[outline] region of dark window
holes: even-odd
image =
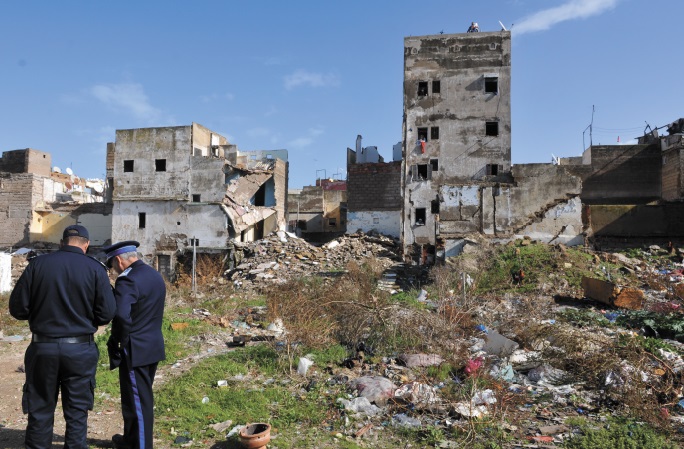
[[[194,238],[190,238],[192,239],[189,239],[189,245],[192,246],[199,246],[199,239]]]
[[[305,220],[298,220],[297,223],[297,227],[301,230],[306,230],[307,228],[307,221]]]
[[[133,172],[134,170],[134,161],[132,160],[124,160],[124,172]]]
[[[416,208],[415,211],[415,225],[417,226],[421,226],[425,225],[426,215],[426,209],[424,208]]]
[[[428,94],[428,82],[426,81],[422,81],[418,83],[418,96],[427,96]]]
[[[336,218],[329,218],[328,221],[329,226],[334,227],[336,226]]]
[[[181,225],[181,222],[177,222],[177,225]]]
[[[432,90],[433,94],[441,93],[441,85],[439,80],[435,80],[433,81],[432,82]]]
[[[428,135],[428,128],[426,127],[421,127],[423,128],[418,128],[418,139],[427,141]]]
[[[487,164],[486,167],[486,174],[489,175],[496,176],[499,174],[499,170],[500,166],[496,164]]]
[[[166,159],[156,159],[155,162],[155,170],[158,172],[165,172],[166,170]]]
[[[439,138],[439,127],[431,127],[430,130],[430,136],[431,140],[438,140]]]
[[[193,194],[192,197],[192,202],[197,202],[195,203],[201,202],[201,194]]]
[[[440,204],[439,199],[436,199],[431,201],[431,213],[434,214],[438,214],[440,211]]]
[[[498,136],[499,134],[499,123],[495,121],[491,121],[493,122],[486,122],[486,135],[489,136]]]
[[[430,171],[428,169],[428,165],[426,164],[420,164],[418,165],[417,166],[417,175],[419,179],[425,180],[430,179],[429,176]]]
[[[485,93],[498,93],[498,77],[485,77]]]
[[[138,214],[139,222],[139,227],[140,229],[144,229],[146,226],[146,213],[143,212]]]
[[[438,159],[430,159],[430,164],[433,172],[436,171],[440,170],[439,169]]]

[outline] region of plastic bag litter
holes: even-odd
[[[337,402],[341,403],[347,411],[364,414],[370,416],[374,416],[381,412],[381,409],[375,405],[370,403],[368,399],[364,397],[358,397],[351,400],[347,400],[343,398],[339,398]]]
[[[314,362],[311,360],[305,357],[300,357],[297,371],[299,375],[305,376],[307,373],[308,369],[312,366]]]

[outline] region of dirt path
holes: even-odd
[[[0,449],[19,449],[23,448],[24,433],[28,416],[23,414],[21,406],[22,388],[26,375],[18,369],[23,365],[23,358],[28,342],[27,340],[18,342],[8,342],[0,341]],[[120,433],[123,425],[119,407],[113,408],[109,400],[105,406],[100,404],[96,401],[95,409],[89,413],[88,437],[91,448],[111,448],[111,436],[116,433]],[[65,423],[63,419],[61,405],[58,404],[55,416],[53,447],[63,447]]]

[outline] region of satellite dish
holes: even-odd
[[[60,167],[56,166],[53,167],[53,172],[57,173],[61,173],[62,172]]]
[[[507,31],[506,27],[504,25],[500,20],[499,23],[501,25],[502,29],[502,31]]]
[[[103,185],[98,183],[93,186],[93,190],[98,193],[102,193],[104,191],[104,187]]]
[[[67,167],[66,169],[66,173],[70,175],[73,175],[73,172],[71,168]]]

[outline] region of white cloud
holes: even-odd
[[[619,0],[570,0],[565,3],[556,7],[543,10],[536,13],[523,19],[522,22],[516,23],[512,30],[517,35],[519,35],[531,32],[546,30],[559,23],[570,20],[579,19],[583,19],[600,14],[615,7]]]
[[[316,138],[324,133],[324,130],[320,128],[310,128],[305,135],[294,139],[288,142],[288,147],[293,148],[302,148],[311,145],[316,139]]]
[[[307,85],[311,87],[326,87],[330,86],[334,87],[340,84],[338,77],[335,74],[327,73],[328,74],[311,72],[301,69],[299,69],[284,78],[285,89],[290,90],[296,87]]]
[[[137,118],[151,121],[159,118],[160,114],[160,110],[152,106],[149,102],[147,95],[144,93],[143,86],[139,84],[103,84],[94,86],[89,89],[89,93],[101,102],[114,109],[127,111],[132,114]]]

